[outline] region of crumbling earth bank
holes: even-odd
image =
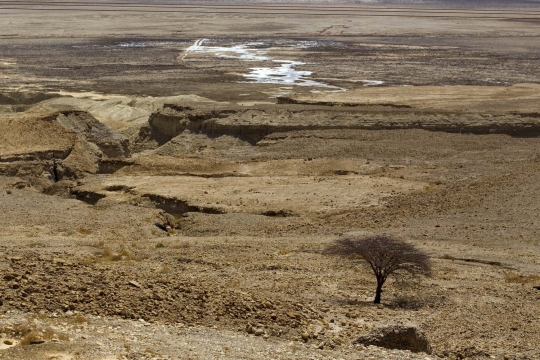
[[[87,112],[73,109],[44,113],[37,109],[3,118],[1,197],[2,309],[29,314],[41,313],[43,323],[55,323],[56,319],[88,318],[74,342],[46,339],[44,347],[75,346],[88,355],[86,339],[102,338],[92,323],[107,319],[131,328],[143,318],[149,343],[162,341],[150,333],[157,329],[195,328],[216,339],[239,337],[263,352],[273,343],[284,352],[346,358],[364,354],[416,358],[411,353],[354,347],[353,342],[390,320],[421,325],[435,355],[447,358],[535,358],[537,351],[534,345],[538,293],[533,287],[537,267],[536,218],[538,186],[538,139],[531,134],[523,137],[505,133],[459,134],[442,128],[427,132],[422,121],[458,116],[464,122],[477,120],[487,124],[489,116],[466,113],[453,114],[387,106],[347,106],[312,104],[262,105],[247,109],[233,104],[200,103],[178,98],[176,104],[167,103],[148,116],[151,122],[136,122],[114,129]],[[322,255],[328,242],[345,234],[364,234],[390,232],[425,249],[437,265],[434,279],[401,279],[388,285],[383,308],[372,306],[373,280],[365,268]],[[107,350],[127,354],[143,351],[128,335],[120,340],[131,344],[132,351],[98,339]],[[492,115],[503,124],[520,124],[521,116],[497,112]],[[175,228],[169,235],[154,226],[153,222],[168,222]],[[4,354],[28,354],[16,346]],[[7,331],[5,335],[21,341],[23,336]],[[189,329],[173,336],[192,336]]]

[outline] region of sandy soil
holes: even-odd
[[[455,1],[447,9],[419,2],[381,6],[320,4],[312,7],[232,4],[227,7],[209,1],[195,6],[148,3],[72,2],[68,4],[1,1],[0,10],[0,213],[0,359],[539,359],[540,224],[538,220],[540,185],[539,33],[536,3],[474,8]],[[393,278],[385,287],[382,305],[373,306],[374,278],[363,264],[326,255],[324,249],[334,240],[346,235],[392,234],[428,252],[434,266],[433,278]],[[431,346],[431,354],[355,344],[355,340],[381,327],[412,324],[424,333]],[[255,82],[252,69],[284,69],[298,82]],[[153,222],[172,225],[169,233],[160,230]]]

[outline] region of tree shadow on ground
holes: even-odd
[[[335,296],[327,299],[327,303],[332,305],[339,306],[359,306],[363,307],[370,306],[374,306],[373,300],[360,299],[349,297],[345,297]]]

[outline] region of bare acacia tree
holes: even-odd
[[[431,264],[428,255],[423,252],[412,245],[388,235],[378,235],[359,238],[355,237],[344,238],[336,240],[327,248],[326,253],[353,258],[361,258],[367,262],[375,275],[377,280],[377,285],[374,302],[376,304],[380,303],[381,299],[382,288],[388,277],[393,274],[397,274],[401,272],[407,272],[413,275],[419,274],[429,276],[431,275]]]

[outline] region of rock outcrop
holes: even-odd
[[[390,349],[407,350],[414,352],[423,352],[429,354],[431,353],[431,348],[426,336],[426,335],[413,325],[394,325],[386,327],[377,328],[367,335],[363,336],[356,340],[356,343],[361,344],[366,346],[371,345]]]

